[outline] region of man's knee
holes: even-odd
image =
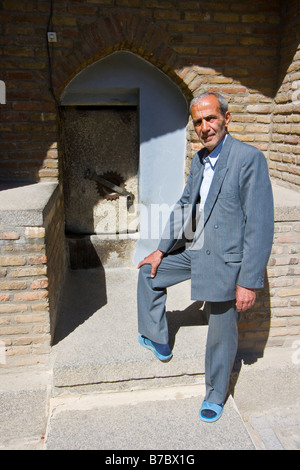
[[[150,278],[151,278],[151,265],[147,264],[143,265],[139,268],[139,280],[146,280]]]

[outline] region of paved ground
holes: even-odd
[[[23,377],[1,373],[0,414],[0,450],[86,450],[121,451],[139,450],[143,449],[152,451],[167,450],[178,451],[218,450],[300,450],[300,405],[292,386],[291,394],[295,399],[278,402],[271,401],[263,408],[264,397],[256,408],[253,403],[243,400],[244,391],[238,392],[237,400],[230,397],[227,403],[221,420],[213,424],[202,423],[198,418],[199,407],[203,398],[204,388],[203,384],[161,386],[143,390],[85,393],[66,393],[55,396],[51,393],[52,376],[48,371],[30,369],[22,372]],[[294,371],[288,373],[289,379],[294,380],[294,387],[299,389],[299,379]],[[279,388],[282,378],[273,373],[273,385],[276,380]],[[242,400],[242,411],[236,406],[238,400]],[[249,382],[245,373],[242,381]],[[272,374],[268,374],[268,382]],[[252,397],[256,396],[255,390]]]

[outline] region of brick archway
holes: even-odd
[[[72,52],[59,60],[55,60],[55,70],[53,70],[52,81],[56,95],[59,96],[70,81],[81,71],[89,65],[117,51],[127,51],[132,52],[154,65],[168,76],[181,90],[188,102],[193,98],[193,94],[180,75],[180,70],[184,67],[181,63],[178,55],[170,46],[170,39],[168,34],[158,25],[145,18],[142,18],[138,15],[121,12],[101,18],[97,18],[95,22],[84,27],[81,32],[80,38],[74,42]]]

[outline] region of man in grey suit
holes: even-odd
[[[204,148],[194,156],[184,192],[173,210],[157,249],[139,263],[138,300],[138,312],[139,344],[151,350],[160,361],[170,361],[172,353],[169,347],[168,326],[165,311],[167,287],[191,278],[191,299],[205,301],[209,317],[205,362],[206,395],[199,414],[200,419],[207,422],[213,422],[220,418],[227,395],[230,376],[237,351],[238,337],[237,325],[240,314],[253,306],[256,299],[256,289],[264,288],[264,276],[272,245],[274,225],[273,198],[266,159],[259,149],[232,138],[226,131],[231,118],[227,101],[223,96],[213,93],[204,93],[193,100],[190,107],[194,128]]]

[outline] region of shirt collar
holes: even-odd
[[[221,151],[224,144],[228,135],[227,132],[225,136],[223,139],[217,147],[209,154],[207,154],[207,148],[203,156],[203,163],[210,162],[210,163],[213,169],[216,164]]]

